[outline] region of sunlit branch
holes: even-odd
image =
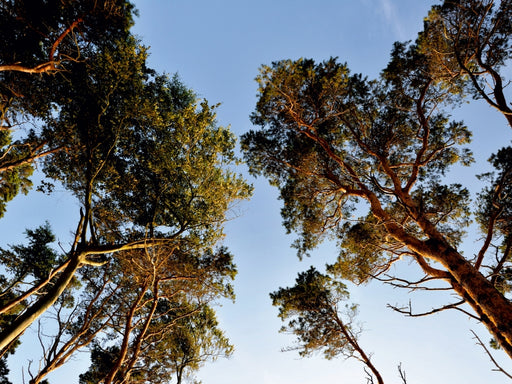
[[[465,300],[461,300],[458,302],[446,305],[442,307],[436,308],[426,312],[414,313],[412,309],[412,304],[410,300],[409,301],[408,307],[400,307],[394,306],[390,304],[387,304],[387,307],[397,312],[405,315],[409,317],[422,317],[427,316],[441,312],[450,309],[454,309],[459,311],[478,321],[481,321],[481,319],[473,314],[459,307],[467,302]]]
[[[13,71],[26,73],[33,74],[37,74],[54,72],[59,70],[60,60],[55,60],[55,54],[59,46],[67,35],[71,33],[73,29],[77,27],[83,21],[82,17],[76,20],[67,28],[61,33],[52,45],[47,62],[38,65],[34,67],[28,67],[17,63],[5,65],[0,65],[0,71]],[[76,58],[73,60],[77,60]]]
[[[500,273],[503,268],[505,264],[509,259],[512,248],[512,238],[509,237],[507,240],[506,247],[501,258],[498,262],[498,264],[492,270],[491,278],[491,282],[494,286],[500,274]]]
[[[423,103],[428,89],[432,82],[430,79],[428,82],[421,90],[420,96],[416,102],[416,111],[419,117],[420,125],[423,131],[422,140],[422,145],[420,149],[416,155],[416,157],[408,182],[404,188],[404,192],[409,193],[412,187],[415,183],[417,179],[422,163],[421,159],[426,152],[427,151],[430,132],[429,122],[424,113]]]
[[[4,305],[0,310],[0,314],[6,313],[18,304],[25,300],[32,295],[38,292],[50,282],[57,274],[61,272],[66,268],[70,261],[68,260],[62,264],[58,267],[50,272],[47,278],[41,282],[13,300]]]
[[[44,157],[57,152],[64,148],[60,147],[41,152],[37,152],[45,145],[43,144],[36,148],[28,155],[20,159],[13,161],[7,162],[3,164],[0,164],[0,173],[12,170],[23,165],[30,164],[36,160],[40,158]]]

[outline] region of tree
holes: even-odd
[[[176,330],[172,333],[170,342],[164,346],[164,350],[168,356],[168,363],[167,370],[175,373],[177,384],[182,384],[185,377],[190,376],[192,372],[196,371],[208,361],[214,361],[220,357],[228,357],[232,354],[234,349],[218,326],[214,311],[209,306],[203,306],[200,312],[193,316],[182,319]]]
[[[28,246],[20,245],[10,245],[11,250],[7,250],[0,248],[0,261],[5,269],[5,274],[0,275],[0,284],[2,301],[0,330],[8,328],[17,317],[29,304],[28,300],[33,293],[37,292],[38,288],[45,285],[49,280],[48,276],[52,276],[54,267],[58,266],[58,254],[49,246],[55,239],[48,223],[34,230],[27,230],[26,234],[29,244]],[[12,354],[17,343],[13,340],[9,349]],[[28,289],[20,288],[25,286],[32,287]],[[4,352],[8,352],[7,348]]]
[[[345,304],[342,312],[342,304],[350,298],[346,285],[332,278],[317,271],[314,267],[310,267],[307,271],[299,274],[293,287],[281,288],[270,295],[274,306],[279,306],[279,317],[284,321],[291,318],[287,325],[281,329],[281,332],[289,332],[297,336],[297,345],[292,349],[298,349],[301,356],[308,356],[317,351],[322,351],[327,359],[331,359],[341,355],[346,358],[355,358],[363,363],[368,370],[369,382],[373,384],[373,376],[379,384],[384,384],[382,376],[358,342],[358,338],[360,331],[354,321],[357,314],[357,306],[353,304]]]
[[[20,191],[27,192],[31,186],[30,177],[36,162],[45,178],[37,190],[51,194],[55,185],[66,188],[76,199],[81,211],[70,247],[57,254],[50,244],[55,240],[48,224],[35,230],[27,230],[28,244],[11,246],[0,251],[1,260],[6,270],[0,281],[3,292],[0,310],[0,353],[4,355],[19,343],[19,336],[50,308],[58,328],[50,342],[41,335],[43,350],[41,370],[31,375],[32,383],[43,382],[45,375],[64,364],[79,349],[92,345],[100,350],[103,338],[117,334],[118,350],[108,348],[94,356],[101,360],[111,358],[105,382],[141,375],[141,358],[154,367],[156,359],[162,359],[163,349],[158,352],[159,336],[168,340],[178,321],[198,313],[208,313],[210,322],[201,323],[214,334],[229,347],[207,310],[210,301],[218,297],[233,297],[229,282],[236,272],[230,253],[218,244],[223,236],[223,226],[234,204],[249,197],[252,188],[232,168],[238,161],[234,153],[235,137],[228,129],[218,126],[215,120],[215,107],[200,99],[177,78],[158,74],[146,65],[147,50],[130,32],[134,7],[126,0],[35,1],[9,0],[0,4],[0,36],[5,43],[0,56],[0,217],[5,212],[8,202]],[[18,128],[25,128],[28,122],[34,127],[24,136]],[[200,366],[198,359],[187,367]]]
[[[65,2],[50,0],[41,1],[23,0],[5,0],[0,5],[0,39],[3,43],[0,55],[0,178],[1,182],[0,207],[0,217],[5,213],[7,203],[20,192],[27,193],[32,185],[30,179],[34,161],[64,148],[49,145],[50,137],[43,135],[36,127],[39,119],[47,117],[58,107],[57,84],[72,70],[70,63],[84,62],[92,59],[90,51],[101,50],[101,46],[126,37],[132,24],[132,5],[123,0],[111,0],[103,2],[88,0]]]
[[[181,250],[157,247],[143,252],[131,252],[120,260],[120,264],[112,278],[117,281],[118,287],[111,299],[110,309],[102,316],[107,318],[107,325],[101,332],[105,339],[96,338],[91,359],[93,363],[88,371],[81,376],[81,382],[121,383],[136,382],[166,383],[175,372],[181,378],[185,369],[197,370],[206,360],[213,359],[224,351],[229,352],[231,347],[217,326],[213,310],[207,304],[222,296],[233,298],[232,289],[228,281],[234,277],[235,271],[231,255],[221,248],[215,252],[208,251],[199,256],[192,250]],[[102,366],[95,356],[105,356],[97,351],[107,351],[111,364]]]
[[[69,71],[60,83],[56,84],[57,110],[45,118],[42,134],[48,138],[48,146],[67,148],[45,157],[43,170],[48,177],[61,184],[75,195],[82,208],[73,243],[60,266],[32,294],[45,286],[50,287],[7,327],[0,334],[0,349],[4,348],[56,302],[82,266],[104,266],[109,256],[117,252],[146,248],[166,244],[174,244],[198,251],[212,248],[222,236],[222,226],[233,203],[249,196],[251,187],[228,167],[236,161],[234,153],[235,138],[229,130],[216,126],[214,110],[206,101],[198,102],[194,94],[176,79],[156,75],[145,66],[146,51],[131,36],[121,40],[107,42],[99,48],[93,45],[87,53],[91,60],[69,63]]]
[[[96,43],[102,38],[110,38],[121,29],[126,33],[132,22],[131,14],[133,6],[125,1],[109,0],[101,3],[85,0],[69,3],[51,0],[40,1],[26,0],[7,0],[2,2],[0,9],[0,16],[4,21],[0,30],[1,36],[5,44],[0,57],[0,71],[4,71],[37,74],[59,71],[64,69],[67,63],[74,61],[84,60],[81,51],[87,43]],[[102,31],[99,26],[107,26],[109,22],[117,25]]]
[[[481,98],[504,115],[508,123],[512,127],[512,110],[507,99],[505,89],[507,82],[500,70],[510,58],[510,36],[512,32],[512,27],[509,22],[512,14],[512,4],[508,1],[483,0],[483,1],[467,0],[449,1],[433,7],[425,21],[424,31],[419,35],[419,49],[428,59],[431,64],[430,69],[438,76],[452,80],[462,77],[468,83],[470,90],[476,97]]]
[[[444,30],[427,20],[426,30],[414,44],[395,43],[389,65],[377,80],[369,80],[358,74],[351,74],[347,66],[332,59],[319,63],[307,59],[278,61],[269,66],[263,66],[257,79],[260,85],[257,106],[250,119],[261,129],[248,132],[242,139],[243,151],[253,174],[266,176],[278,188],[284,204],[282,214],[286,230],[297,232],[300,238],[294,243],[300,256],[305,255],[327,237],[338,242],[340,253],[333,269],[337,276],[360,283],[376,277],[402,258],[413,260],[426,275],[425,279],[407,283],[408,288],[434,281],[444,281],[461,299],[440,309],[457,308],[466,303],[472,310],[474,317],[484,324],[506,353],[512,358],[512,305],[496,282],[503,280],[481,271],[483,259],[488,259],[495,276],[505,273],[509,265],[508,254],[494,262],[488,251],[490,242],[495,236],[505,238],[496,223],[506,220],[507,200],[504,194],[487,192],[497,191],[495,183],[481,196],[492,209],[480,214],[487,236],[474,259],[467,258],[457,249],[471,218],[472,207],[467,188],[459,184],[447,184],[444,177],[454,164],[468,165],[473,161],[468,145],[472,134],[462,122],[450,121],[447,112],[463,99],[468,89],[479,91],[477,76],[483,75],[473,63],[474,55],[464,66],[447,54],[441,61],[435,52],[461,52],[465,40],[484,42],[487,61],[479,63],[494,80],[494,89],[499,91],[499,70],[510,57],[510,2],[447,1],[439,8],[449,13],[436,13],[445,22],[455,12],[462,20],[458,25],[473,23],[468,16],[476,15],[481,25],[501,27],[471,29],[480,36],[475,40],[464,27],[458,31],[459,46],[450,38],[440,38]],[[508,164],[492,181],[507,189]],[[499,109],[508,119],[507,110]],[[439,39],[429,38],[434,32]]]
[[[119,288],[112,281],[112,269],[110,264],[104,268],[86,268],[79,270],[79,281],[81,285],[80,295],[75,291],[68,289],[44,316],[46,323],[54,322],[56,331],[52,334],[38,324],[38,335],[42,350],[42,354],[37,372],[31,372],[31,361],[27,369],[31,378],[29,384],[41,383],[45,376],[62,366],[80,350],[89,346],[108,325],[117,306],[113,298]]]

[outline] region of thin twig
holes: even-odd
[[[495,365],[496,369],[493,369],[493,371],[500,372],[507,376],[508,378],[512,379],[512,375],[510,374],[502,368],[494,358],[490,352],[489,350],[478,336],[473,330],[470,330],[474,337],[477,340],[477,344],[481,346],[484,350],[494,365]]]

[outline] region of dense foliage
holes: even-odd
[[[231,254],[218,243],[223,238],[223,226],[234,203],[249,196],[252,188],[232,168],[238,161],[234,153],[235,137],[228,129],[216,125],[215,107],[200,99],[176,77],[158,74],[146,65],[147,50],[130,32],[134,10],[129,2],[121,0],[40,1],[12,0],[0,4],[0,37],[4,44],[0,53],[0,217],[8,207],[8,202],[20,192],[27,193],[32,185],[30,177],[36,164],[41,165],[39,190],[52,195],[55,186],[69,191],[80,207],[78,222],[73,223],[74,236],[68,249],[55,250],[51,222],[27,231],[27,244],[13,245],[0,250],[2,298],[0,312],[0,349],[4,355],[15,350],[20,335],[41,316],[52,312],[55,332],[39,330],[44,353],[37,372],[30,372],[32,384],[43,382],[48,373],[61,366],[83,348],[91,348],[93,365],[83,376],[83,382],[124,383],[133,379],[164,383],[191,374],[206,361],[231,353],[232,347],[218,326],[211,303],[221,297],[234,299],[230,282],[236,273]],[[3,378],[8,368],[3,366]]]
[[[406,259],[414,261],[426,276],[418,281],[407,281],[407,276],[396,276],[396,284],[413,290],[442,280],[441,288],[450,287],[461,299],[431,312],[451,308],[467,308],[489,331],[506,353],[512,357],[512,305],[509,298],[510,260],[509,204],[510,170],[510,148],[504,148],[490,158],[497,172],[481,176],[489,182],[476,204],[472,204],[467,186],[450,182],[448,175],[455,165],[466,166],[474,162],[470,149],[471,131],[463,122],[451,120],[450,112],[470,96],[483,100],[501,112],[511,127],[510,101],[507,97],[502,69],[508,64],[512,55],[511,45],[512,3],[508,1],[445,0],[442,5],[434,6],[425,21],[425,28],[414,43],[395,43],[389,64],[377,79],[372,80],[351,72],[347,66],[332,58],[319,63],[309,59],[283,60],[262,67],[258,76],[259,96],[251,122],[260,127],[244,135],[242,141],[245,157],[253,174],[266,176],[272,184],[279,188],[283,202],[282,215],[286,229],[299,235],[295,243],[299,256],[306,255],[326,238],[338,242],[339,256],[328,268],[338,278],[360,283],[376,279],[394,263]],[[485,237],[471,257],[458,250],[468,226],[475,217]],[[276,301],[282,312],[287,310],[287,303]]]

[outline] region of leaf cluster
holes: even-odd
[[[262,67],[258,79],[260,86],[260,96],[251,120],[262,129],[249,132],[242,137],[242,148],[252,173],[266,176],[272,184],[279,187],[284,206],[281,212],[286,230],[297,232],[301,238],[295,243],[300,255],[305,255],[327,236],[342,232],[342,220],[350,218],[360,198],[368,200],[370,195],[377,197],[396,220],[405,224],[407,213],[402,207],[401,198],[402,189],[410,190],[417,185],[417,192],[411,193],[411,197],[420,209],[424,210],[426,194],[432,196],[427,215],[437,215],[439,220],[451,222],[455,232],[466,224],[467,207],[441,207],[442,201],[466,204],[467,192],[455,186],[441,185],[440,178],[454,163],[468,165],[472,162],[471,152],[463,146],[469,143],[471,135],[464,123],[451,121],[435,108],[446,99],[451,91],[441,89],[433,84],[431,79],[416,67],[423,61],[416,48],[396,45],[390,65],[379,81],[370,81],[359,75],[350,75],[346,66],[333,59],[317,64],[310,60],[285,60]],[[447,195],[438,200],[439,194]],[[418,230],[411,225],[411,231]]]
[[[281,288],[270,295],[274,306],[279,307],[279,317],[284,321],[291,319],[286,326],[282,328],[281,332],[289,332],[297,336],[297,346],[292,349],[298,349],[301,356],[307,356],[317,351],[322,351],[325,357],[330,359],[340,355],[348,357],[354,353],[354,347],[351,340],[358,331],[353,321],[357,311],[357,305],[340,305],[349,299],[349,294],[344,284],[327,275],[323,275],[311,266],[307,271],[299,274],[293,287]],[[346,321],[341,320],[341,311],[344,306]]]

